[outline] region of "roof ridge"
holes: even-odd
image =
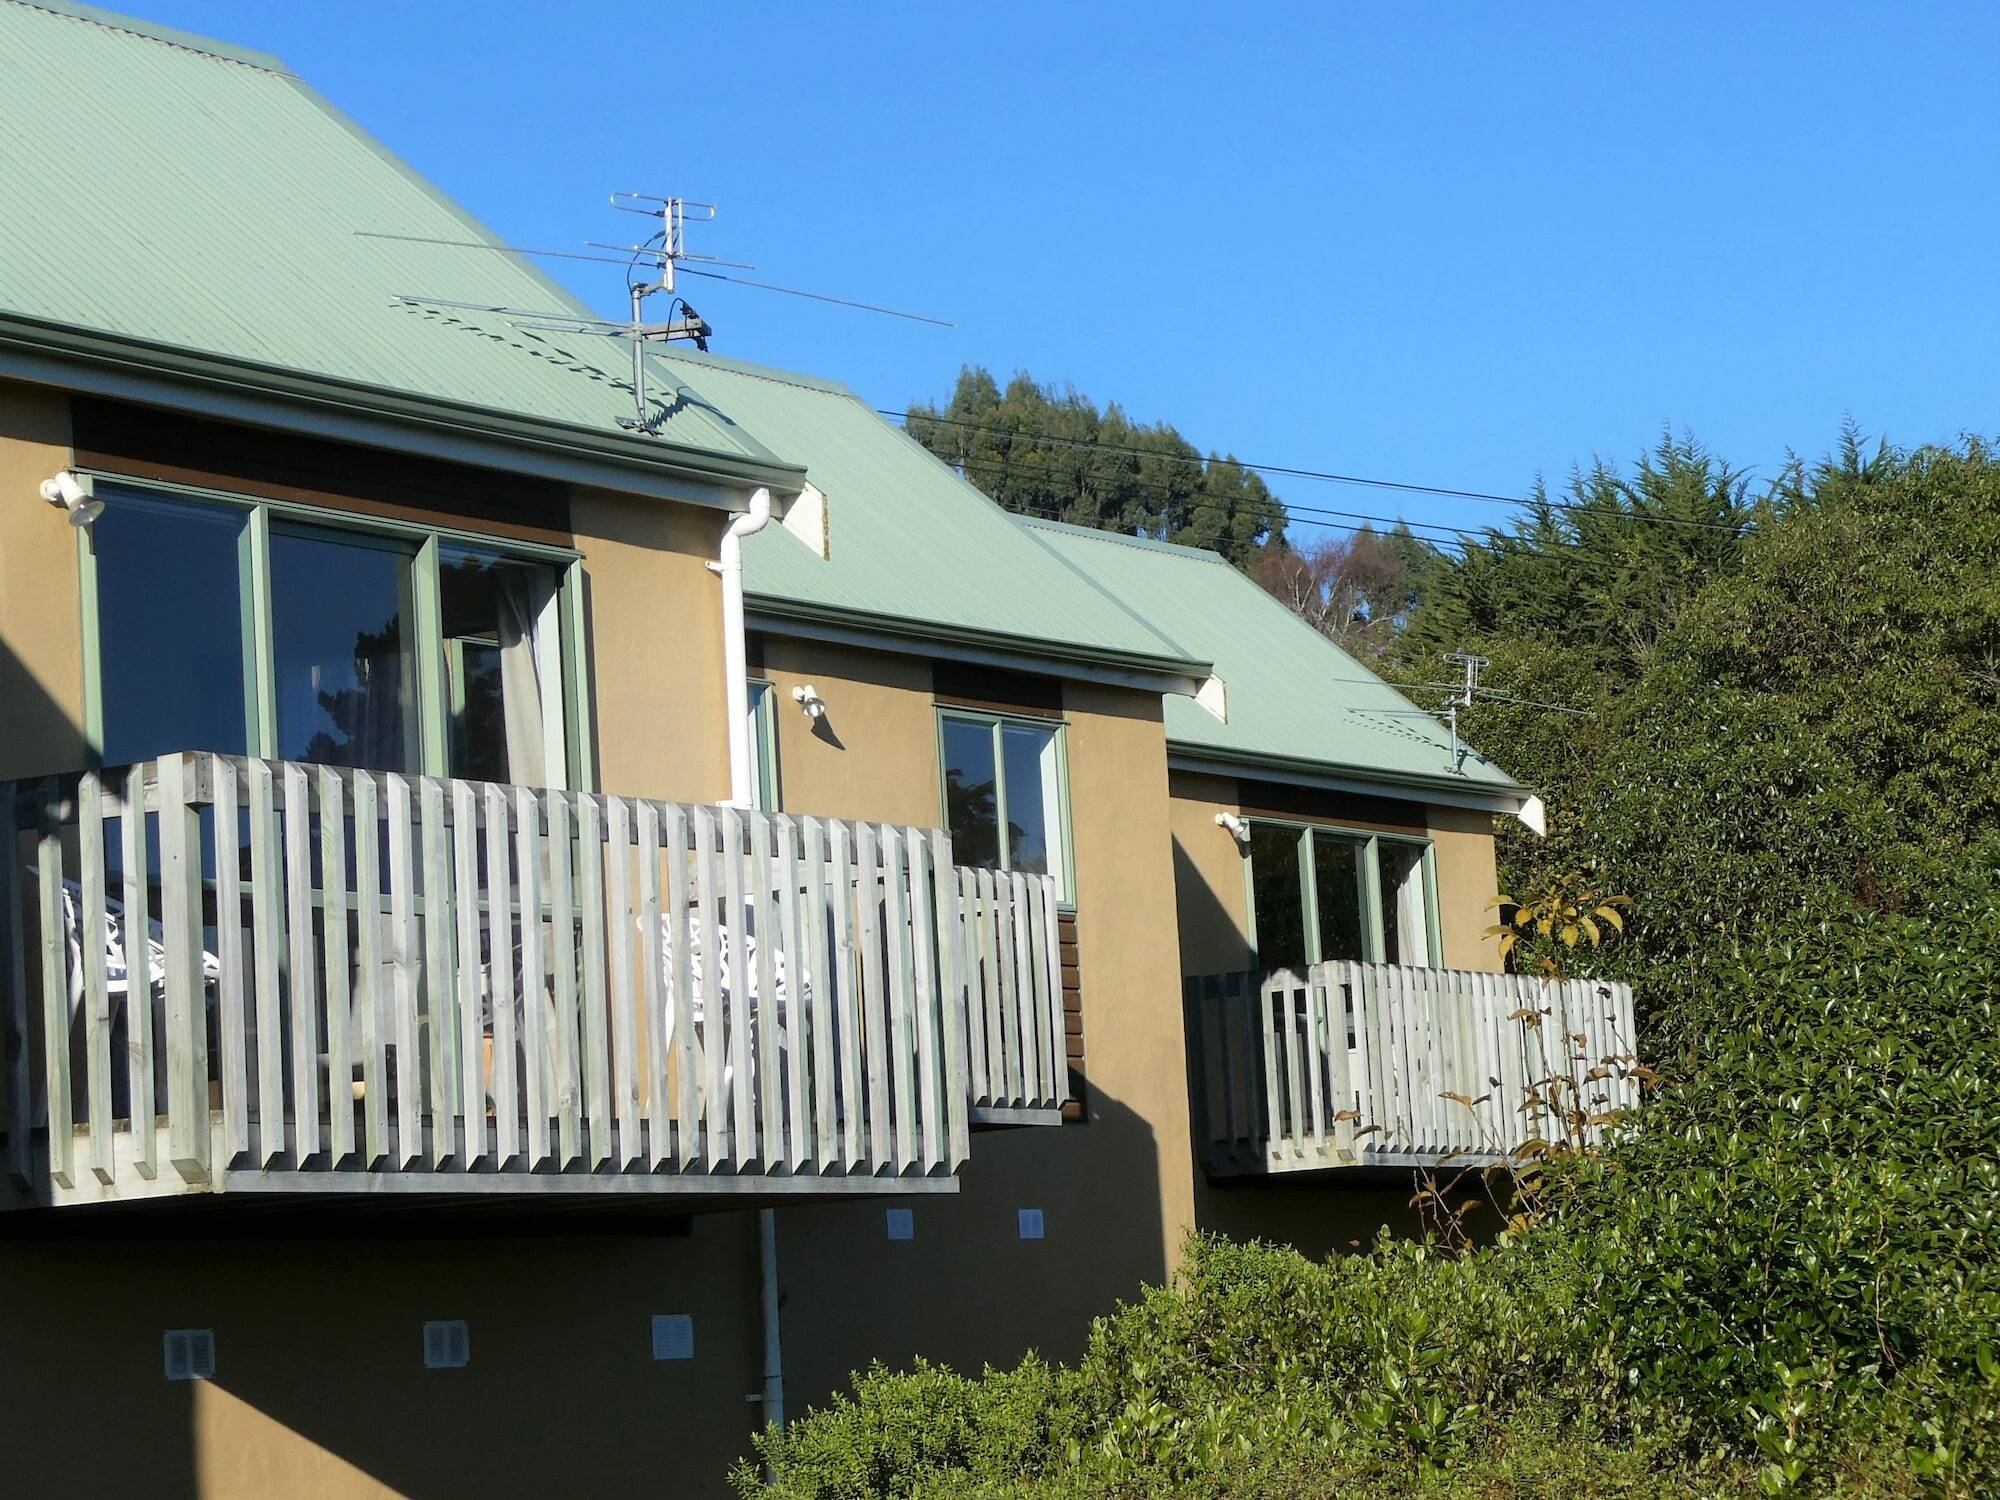
[[[1044,517],[1012,512],[1023,526],[1101,541],[1113,545],[1123,545],[1134,549],[1187,557],[1193,560],[1210,562],[1226,567],[1233,567],[1225,557],[1211,549],[1197,547]]]
[[[19,8],[40,11],[60,19],[91,25],[179,50],[292,79],[297,79],[283,60],[274,55],[240,47],[215,39],[70,0],[5,0]]]

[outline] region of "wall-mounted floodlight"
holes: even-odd
[[[792,696],[810,719],[822,719],[826,713],[826,704],[812,684],[808,683],[793,687]]]
[[[81,476],[64,469],[41,483],[39,491],[44,500],[67,511],[70,524],[79,528],[90,526],[104,510],[104,502],[95,497],[93,481],[88,476]]]
[[[1227,812],[1218,812],[1214,818],[1215,823],[1229,832],[1238,844],[1247,848],[1250,841],[1250,827],[1246,820],[1235,814]]]

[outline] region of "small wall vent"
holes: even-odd
[[[651,1321],[652,1356],[655,1361],[692,1359],[694,1351],[694,1336],[691,1316],[683,1314],[654,1315]]]
[[[1023,1240],[1040,1240],[1044,1238],[1045,1229],[1043,1209],[1038,1208],[1023,1208],[1018,1210],[1018,1237]]]
[[[213,1379],[215,1371],[215,1345],[213,1329],[180,1329],[163,1331],[164,1377],[170,1381],[203,1380]]]
[[[466,1367],[469,1363],[469,1324],[464,1320],[432,1320],[423,1324],[423,1350],[425,1367],[432,1369],[453,1369]]]
[[[885,1211],[886,1238],[891,1241],[910,1241],[914,1239],[914,1224],[913,1211],[907,1208],[890,1208]]]

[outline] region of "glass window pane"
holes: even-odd
[[[544,681],[546,673],[560,673],[560,660],[539,637],[539,623],[557,585],[552,568],[470,548],[445,545],[439,551],[439,595],[447,702],[449,707],[448,771],[456,777],[539,786],[553,784],[562,746],[550,743],[544,704],[561,702],[561,683]]]
[[[330,538],[274,532],[270,544],[278,758],[382,770],[416,772],[420,764],[410,601],[411,558],[397,551]]]
[[[746,700],[748,704],[747,727],[754,759],[753,789],[754,805],[761,810],[776,811],[778,802],[773,686],[768,682],[750,681]]]
[[[117,766],[180,750],[201,750],[240,755],[248,750],[239,549],[249,513],[230,508],[115,496],[90,530],[96,563],[104,763]]]
[[[974,867],[999,868],[996,772],[992,724],[949,718],[941,721],[947,813],[955,863]]]
[[[1384,951],[1388,962],[1406,965],[1427,966],[1432,962],[1429,941],[1429,917],[1424,878],[1424,846],[1385,840],[1377,842],[1385,935]]]
[[[1252,823],[1250,850],[1255,932],[1259,966],[1267,970],[1302,967],[1307,961],[1300,862],[1300,835],[1297,829],[1273,825]]]
[[[1037,874],[1060,873],[1061,820],[1058,801],[1059,782],[1055,731],[1011,723],[1002,725],[1003,778],[1007,801],[1009,868]]]
[[[1322,833],[1314,833],[1314,876],[1320,961],[1369,959],[1363,936],[1364,928],[1360,870],[1362,846],[1350,840]]]

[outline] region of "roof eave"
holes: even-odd
[[[1165,656],[952,626],[751,592],[746,597],[750,625],[755,628],[906,654],[916,648],[921,654],[981,662],[1139,688],[1147,691],[1193,695],[1212,672],[1212,664],[1195,659]]]
[[[1405,772],[1308,760],[1302,758],[1227,751],[1168,739],[1169,768],[1191,772],[1266,780],[1316,788],[1468,808],[1516,816],[1534,795],[1519,783],[1474,783],[1463,777]]]
[[[740,509],[743,490],[762,486],[790,495],[803,487],[804,468],[699,449],[656,438],[608,431],[140,340],[0,310],[0,375],[257,425],[725,509]]]

